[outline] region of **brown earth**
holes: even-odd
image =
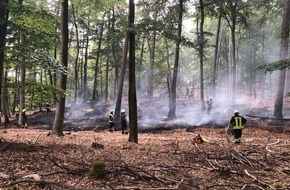
[[[93,189],[148,189],[152,190],[159,189],[222,189],[243,189],[247,190],[262,189],[266,190],[273,189],[290,189],[290,128],[286,125],[274,125],[256,118],[252,118],[243,131],[243,140],[241,144],[234,144],[231,137],[226,135],[224,127],[210,127],[206,126],[190,127],[180,124],[162,123],[157,130],[148,130],[140,131],[138,144],[128,142],[128,135],[124,135],[119,131],[109,132],[106,127],[108,118],[100,118],[86,130],[74,130],[76,126],[82,127],[84,120],[78,123],[71,121],[65,124],[65,136],[57,137],[50,135],[50,131],[54,113],[29,113],[29,129],[18,128],[14,125],[2,127],[0,131],[0,190],[45,189],[76,189],[80,190]],[[105,169],[93,176],[89,175],[92,165],[96,160],[105,163]],[[194,144],[193,139],[196,134],[200,134],[210,141],[205,144]],[[96,112],[94,110],[90,110],[88,114]]]

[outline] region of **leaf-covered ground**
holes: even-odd
[[[231,137],[226,135],[223,127],[209,127],[205,126],[188,128],[181,125],[168,130],[162,130],[162,125],[160,130],[144,131],[139,133],[139,144],[128,143],[128,135],[123,135],[120,131],[110,132],[106,130],[72,131],[66,131],[64,137],[57,137],[49,135],[50,131],[41,126],[32,125],[27,129],[12,127],[0,129],[0,189],[20,189],[31,189],[35,190],[42,189],[77,189],[81,190],[92,189],[211,189],[243,189],[247,190],[258,189],[290,189],[290,131],[288,126],[270,126],[266,123],[257,120],[249,123],[243,132],[243,142],[239,144],[234,144]],[[92,165],[96,160],[105,163],[105,169],[94,176],[89,175]],[[192,140],[197,133],[209,140],[209,144],[194,144]]]

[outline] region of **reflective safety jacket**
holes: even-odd
[[[247,120],[242,116],[238,115],[236,115],[232,117],[230,121],[230,122],[233,126],[233,129],[243,129],[243,125],[246,124]]]
[[[114,122],[114,116],[115,115],[111,114],[109,116],[109,120],[110,124],[112,122]]]
[[[15,114],[19,114],[20,109],[17,107],[15,109]]]

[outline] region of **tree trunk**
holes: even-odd
[[[119,65],[118,61],[119,62],[116,54],[117,52],[116,44],[115,40],[113,40],[112,47],[112,53],[114,62],[115,74],[114,81],[113,96],[116,97],[117,92],[116,92],[118,84],[119,73],[118,69],[119,71]],[[116,31],[115,30],[115,22],[116,18],[115,13],[115,6],[112,11],[112,29],[113,35]]]
[[[88,57],[89,42],[90,28],[89,29],[90,25],[90,21],[88,21],[88,25],[87,32],[85,40],[85,55],[84,60],[85,58],[84,63],[83,78],[84,76],[83,81],[83,100],[81,100],[85,103],[87,102],[88,88],[87,73]]]
[[[24,55],[20,55],[19,57],[20,65],[20,98],[20,105],[19,122],[18,120],[19,125],[21,125],[23,120],[22,113],[22,111],[25,107],[25,77],[26,73],[25,62],[25,57],[22,56]],[[20,34],[20,44],[24,45],[25,41],[25,37],[23,33],[21,31]],[[23,2],[23,0],[18,0],[18,4],[22,6]]]
[[[236,97],[236,79],[237,74],[236,53],[236,41],[235,36],[236,24],[236,20],[237,14],[236,16],[237,6],[237,2],[233,2],[233,3],[231,6],[231,28],[230,26],[231,32],[231,37],[232,51],[230,52],[231,56],[232,69],[232,90],[231,92],[232,96],[232,100],[235,101]]]
[[[120,114],[121,106],[122,102],[123,86],[125,75],[126,68],[127,62],[128,47],[128,43],[129,39],[128,34],[126,34],[125,40],[123,48],[122,63],[120,73],[120,78],[118,86],[117,99],[116,101],[115,112],[114,111],[116,118],[119,118]]]
[[[4,124],[6,125],[10,122],[9,119],[9,109],[8,100],[7,83],[7,78],[8,74],[7,69],[5,69],[3,81],[3,85],[2,100],[2,113],[4,116]]]
[[[263,70],[257,72],[259,72],[259,82],[260,98],[263,99],[264,99],[264,95],[265,91],[264,93],[265,85],[265,74]],[[263,32],[262,43],[262,50],[261,54],[262,56],[261,60],[262,58],[262,63],[266,62],[265,61],[264,59],[265,51],[265,32]]]
[[[138,67],[138,72],[137,87],[137,94],[138,92],[140,96],[141,94],[141,89],[142,91],[141,82],[141,75],[142,69],[143,57],[144,53],[145,39],[145,35],[143,35],[142,39],[142,43],[141,47],[140,56]]]
[[[170,105],[171,105],[168,116],[170,117],[168,118],[175,118],[176,116],[176,90],[177,76],[179,60],[179,52],[181,40],[182,24],[183,5],[183,0],[179,0],[179,7],[178,26],[178,30],[175,53],[175,58],[173,71],[173,75],[171,87],[171,101]]]
[[[19,105],[18,96],[19,92],[18,88],[19,90],[18,77],[18,68],[15,68],[15,75],[14,84],[15,82],[14,91],[13,98],[12,113],[14,116],[15,112],[15,108],[18,107],[19,109]]]
[[[80,48],[79,37],[78,27],[76,19],[74,4],[71,2],[73,18],[74,25],[75,29],[76,39],[77,46],[76,49],[76,53],[74,61],[74,102],[76,105],[78,95],[77,90],[78,92],[78,66],[79,52]]]
[[[200,0],[200,6],[201,18],[200,22],[199,39],[199,50],[200,68],[200,93],[201,109],[203,110],[205,109],[204,98],[204,87],[203,74],[203,70],[204,46],[204,29],[203,31],[204,23],[204,4],[203,0]]]
[[[110,62],[109,57],[109,53],[107,53],[106,68],[105,83],[105,99],[107,102],[109,95],[109,64]],[[108,30],[110,30],[111,25],[110,14],[108,16],[109,23],[108,21]],[[110,46],[109,41],[111,40],[108,40],[107,47],[109,47]],[[107,37],[110,39],[110,38],[108,35]],[[109,36],[109,33],[108,34]]]
[[[219,15],[217,29],[217,31],[215,45],[214,59],[213,68],[212,85],[211,95],[214,96],[215,96],[216,82],[217,65],[218,59],[219,42],[220,35],[221,23],[222,14],[220,10]]]
[[[0,20],[5,22],[0,22],[0,97],[2,93],[3,79],[4,61],[4,60],[6,44],[7,25],[8,15],[8,10],[6,9],[8,2],[8,0],[0,0]],[[1,113],[0,115],[0,124],[1,122]],[[2,107],[0,103],[0,108]]]
[[[284,3],[284,8],[282,25],[281,38],[280,58],[282,61],[282,59],[286,59],[289,57],[288,52],[288,47],[289,31],[289,27],[290,7],[290,0],[285,0]],[[279,118],[283,118],[283,101],[284,89],[285,83],[286,69],[282,70],[281,70],[279,75],[278,86],[275,100],[274,113],[274,117]]]
[[[173,107],[171,105],[171,87],[170,89],[171,85],[170,83],[172,80],[171,73],[170,62],[170,58],[169,47],[167,38],[165,38],[166,51],[166,55],[167,69],[167,77],[166,79],[168,92],[169,102],[169,108]]]
[[[156,40],[157,31],[155,30],[154,30],[151,37],[151,43],[152,45],[150,49],[150,60],[149,77],[149,81],[148,88],[149,86],[148,93],[149,98],[153,98],[154,90],[153,83],[154,85],[154,72],[155,58]],[[153,19],[153,22],[156,23],[159,10],[159,4],[157,3],[155,3],[155,7]]]
[[[99,37],[97,52],[97,55],[96,60],[94,74],[95,72],[94,77],[94,83],[93,87],[92,100],[96,100],[97,96],[97,79],[99,67],[100,54],[102,42],[103,35],[104,21],[101,25],[101,27]],[[104,14],[103,17],[105,16]]]
[[[129,137],[128,141],[131,142],[138,143],[138,139],[137,112],[137,104],[136,91],[135,70],[135,33],[133,29],[134,28],[134,24],[135,10],[134,0],[129,0],[129,29],[130,27],[129,36],[129,97],[128,95],[129,101],[129,129],[130,127],[129,133]]]
[[[61,60],[60,60],[66,70],[68,63],[68,0],[62,0],[61,5],[62,5],[61,14]],[[65,107],[65,94],[61,94],[59,94],[59,98],[57,103],[56,110],[53,127],[52,132],[52,134],[54,134],[58,136],[63,136],[63,126]],[[65,93],[66,91],[67,76],[66,73],[60,73],[60,77],[59,84],[60,87],[63,91]]]

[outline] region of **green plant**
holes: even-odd
[[[105,176],[105,165],[104,161],[97,161],[93,162],[92,166],[88,174],[89,177],[92,178],[101,178]]]

